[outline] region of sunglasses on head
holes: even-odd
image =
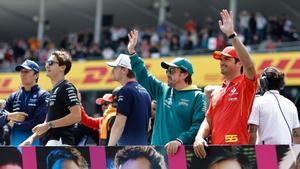
[[[47,65],[52,66],[54,64],[59,64],[59,62],[52,60],[47,60],[46,63]]]

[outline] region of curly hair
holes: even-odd
[[[115,160],[114,161],[115,165],[117,168],[128,161],[128,160],[132,159],[145,158],[149,161],[151,165],[151,169],[166,169],[166,164],[163,156],[159,153],[152,147],[146,147],[148,146],[141,147],[137,147],[133,146],[135,147],[124,147],[123,149],[119,150],[115,156]]]
[[[80,152],[80,151],[75,148],[71,147],[63,147],[65,148],[61,148],[53,150],[48,154],[47,159],[47,169],[52,169],[53,166],[56,161],[60,159],[66,160],[70,160],[75,162],[77,166],[81,169],[88,169],[88,164],[87,162]]]

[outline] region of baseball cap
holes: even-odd
[[[31,60],[27,60],[29,59],[25,60],[21,65],[16,66],[15,70],[17,71],[21,71],[19,70],[23,69],[31,70],[37,73],[40,71],[39,66],[37,63]]]
[[[229,46],[225,48],[224,47],[223,51],[214,51],[213,55],[214,59],[221,60],[222,55],[234,58],[239,59],[239,58],[234,47],[233,46]]]
[[[113,98],[112,94],[108,93],[104,94],[102,98],[97,98],[96,100],[96,104],[101,105],[105,102],[107,101],[108,102],[113,102]]]
[[[111,67],[116,67],[118,66],[130,69],[131,71],[132,69],[130,61],[129,55],[124,54],[120,54],[117,59],[113,62],[107,62],[107,65]]]
[[[189,60],[186,59],[181,57],[179,57],[175,58],[172,62],[169,63],[164,61],[162,62],[161,63],[161,67],[165,69],[168,69],[171,65],[171,67],[175,67],[180,68],[186,71],[191,75],[193,74],[193,69],[192,65]]]

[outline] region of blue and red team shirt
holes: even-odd
[[[118,95],[118,101],[117,112],[127,117],[126,123],[121,137],[118,142],[118,146],[127,145],[147,145],[147,134],[149,119],[151,116],[151,99],[149,94],[146,89],[139,84],[135,81],[130,81],[119,90]]]

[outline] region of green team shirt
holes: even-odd
[[[177,139],[180,139],[184,145],[188,145],[193,144],[196,135],[202,121],[203,121],[207,108],[207,104],[205,96],[195,85],[191,85],[186,88],[181,90],[177,90],[168,86],[166,83],[163,83],[150,74],[148,72],[144,64],[143,60],[138,57],[138,55],[135,55],[131,57],[130,56],[132,68],[136,75],[138,82],[149,92],[153,99],[155,99],[157,103],[155,120],[152,137],[151,145],[164,145],[170,141]]]

